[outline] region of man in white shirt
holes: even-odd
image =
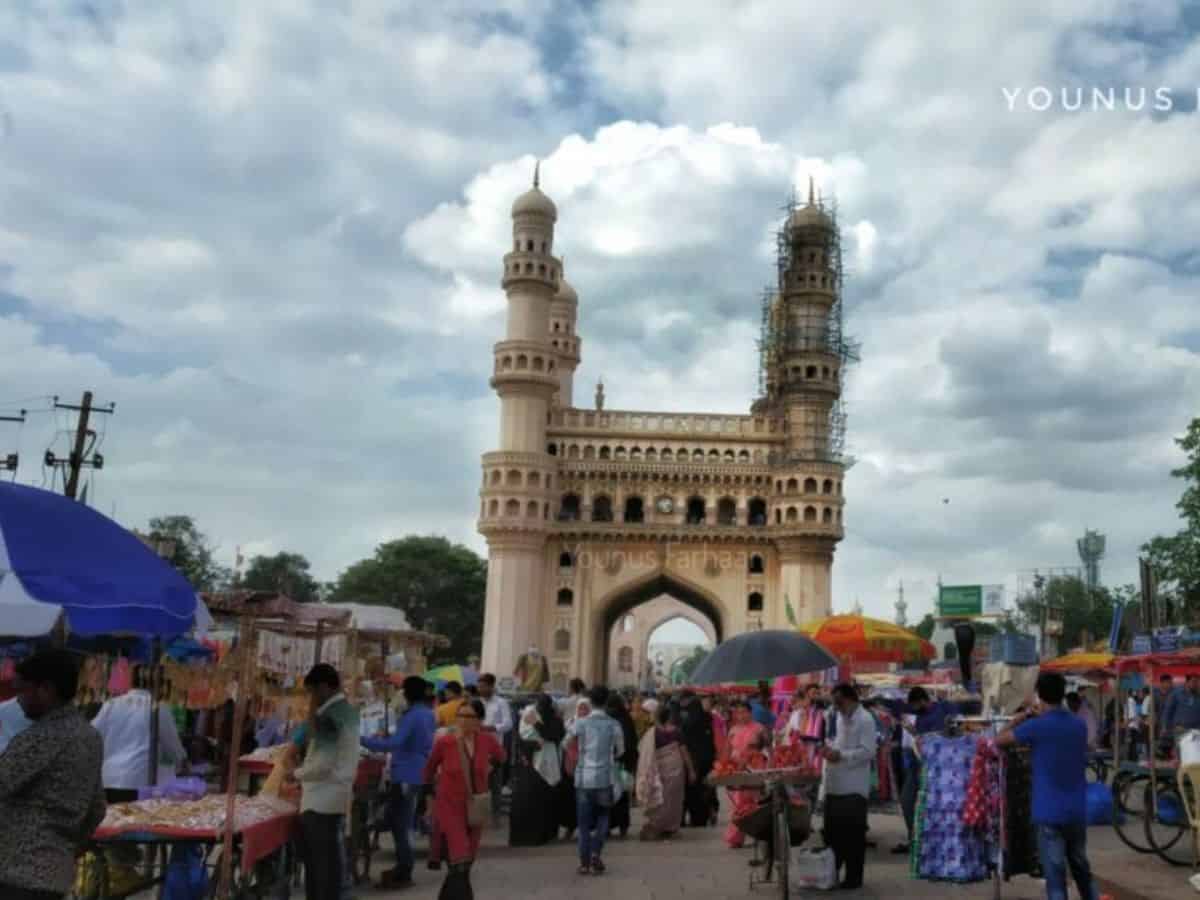
[[[512,747],[509,739],[513,728],[513,718],[510,704],[507,700],[496,693],[496,678],[494,674],[484,673],[478,679],[477,687],[486,711],[482,729],[495,733],[506,752],[506,758],[512,758]],[[492,812],[494,817],[500,814],[502,793],[507,766],[494,766],[491,771],[489,782],[492,800]]]
[[[151,785],[150,763],[149,759],[152,699],[148,690],[137,688],[105,702],[91,724],[100,734],[104,743],[103,784],[112,803],[135,798],[138,789]],[[155,783],[161,784],[175,776],[178,766],[187,759],[173,716],[165,704],[158,707],[159,723]]]
[[[847,889],[857,889],[862,885],[866,845],[867,811],[871,761],[876,753],[876,727],[874,719],[860,704],[857,690],[850,683],[840,683],[833,690],[833,699],[836,710],[836,736],[821,752],[825,760],[825,793],[824,840],[834,853],[837,870],[845,866],[845,874],[840,886]]]

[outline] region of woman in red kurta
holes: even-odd
[[[504,762],[505,751],[493,733],[480,731],[485,712],[482,702],[476,699],[463,703],[457,711],[455,730],[437,737],[424,770],[424,781],[435,783],[434,815],[450,864],[446,880],[439,896],[440,900],[468,900],[474,896],[468,875],[477,852],[482,834],[482,827],[471,827],[467,820],[469,793],[488,793],[490,766]],[[470,786],[462,762],[464,753],[471,771]]]

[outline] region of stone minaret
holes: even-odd
[[[550,306],[550,342],[556,356],[559,379],[559,388],[553,399],[553,405],[566,408],[573,407],[573,380],[575,371],[581,360],[581,341],[576,330],[578,296],[575,290],[564,277],[560,276],[558,287]]]
[[[793,521],[775,514],[779,528],[780,589],[801,621],[832,615],[831,573],[834,550],[843,533],[841,518],[844,466],[834,444],[833,413],[841,392],[843,349],[840,331],[834,327],[835,305],[839,302],[836,251],[838,237],[835,223],[815,196],[810,178],[808,203],[792,211],[785,227],[786,252],[779,273],[778,294],[771,307],[773,349],[766,373],[767,403],[787,420],[787,442],[776,480],[785,482],[783,496],[776,499],[777,508],[803,510]]]
[[[565,403],[569,403],[570,381],[560,382],[559,353],[551,344],[551,307],[562,280],[561,265],[552,254],[556,207],[539,188],[539,169],[535,168],[533,187],[516,199],[512,208],[513,248],[504,258],[503,287],[507,296],[506,336],[494,346],[494,373],[490,383],[501,400],[499,450],[483,455],[484,481],[479,529],[488,542],[489,558],[481,666],[501,677],[511,675],[518,656],[532,646],[542,647],[544,550],[550,523],[555,463],[547,448],[546,425],[553,395],[566,391]],[[575,316],[569,316],[572,335]]]

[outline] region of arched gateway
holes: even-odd
[[[573,376],[582,354],[576,326],[579,300],[552,251],[557,209],[535,182],[513,205],[513,248],[504,258],[502,283],[508,298],[507,334],[495,345],[492,384],[500,399],[500,449],[484,455],[478,527],[490,546],[482,666],[500,676],[511,674],[518,657],[534,646],[547,655],[556,687],[575,674],[592,683],[607,675],[612,628],[624,613],[667,594],[709,621],[717,640],[741,632],[824,616],[831,612],[830,578],[834,549],[843,536],[842,378],[855,353],[841,332],[840,245],[835,221],[810,191],[808,205],[791,209],[781,229],[778,289],[764,299],[760,357],[763,391],[747,415],[606,410],[601,385],[589,410],[573,404]]]

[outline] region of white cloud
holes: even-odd
[[[613,0],[584,7],[550,0],[425,5],[193,2],[132,10],[0,9],[0,381],[7,399],[91,389],[117,403],[95,496],[133,525],[161,512],[192,512],[230,555],[234,546],[303,551],[325,579],[390,535],[435,530],[475,544],[477,455],[494,443],[496,404],[486,382],[504,310],[499,281],[512,199],[528,186],[536,157],[560,213],[556,247],[579,294],[584,353],[576,401],[604,374],[610,407],[744,411],[755,392],[758,291],[773,278],[773,233],[790,183],[803,194],[809,174],[838,205],[846,243],[848,329],[863,341],[863,362],[850,377],[849,537],[838,553],[837,602],[886,613],[900,577],[919,616],[936,580],[1012,581],[1021,568],[1072,561],[1071,537],[1086,525],[1108,531],[1111,578],[1130,579],[1135,546],[1174,524],[1173,435],[1183,430],[1200,394],[1200,312],[1193,236],[1200,228],[1197,116],[1008,110],[1002,89],[1122,78],[1194,91],[1200,44],[1174,2],[857,5],[714,0],[688,10],[649,0]],[[21,434],[23,459],[35,461],[65,421],[40,411]]]

